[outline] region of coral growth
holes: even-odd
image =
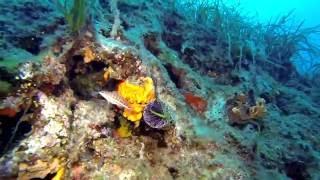
[[[50,57],[46,57],[44,60],[42,69],[45,74],[45,77],[49,78],[45,80],[42,81],[46,82],[50,82],[52,84],[56,85],[60,83],[65,77],[66,69],[65,65],[60,62],[56,59],[53,58],[49,56]]]
[[[113,79],[113,75],[115,74],[115,72],[110,65],[104,72],[103,77],[105,81],[107,81],[111,79],[112,77]]]
[[[86,47],[85,49],[84,47],[84,53],[83,51],[84,57],[84,61],[85,63],[89,63],[93,60],[95,59],[95,55],[91,48],[90,47]]]
[[[47,175],[52,174],[53,174],[56,172],[58,172],[56,176],[52,179],[58,180],[63,174],[63,168],[61,168],[61,162],[58,160],[60,159],[53,159],[53,161],[51,162],[47,162],[40,160],[35,161],[34,164],[22,163],[19,164],[19,170],[18,179],[22,179],[20,180],[27,179],[32,179],[37,178],[44,179]]]
[[[130,125],[130,124],[126,119],[122,118],[121,117],[119,121],[120,121],[120,126],[117,130],[117,132],[116,130],[118,136],[124,138],[130,137],[132,135],[132,131]]]
[[[108,133],[103,133],[103,129],[107,127],[112,125],[115,119],[115,114],[112,110],[112,106],[108,104],[103,101],[80,101],[75,105],[73,127],[77,129],[78,129],[78,133],[82,136],[82,135],[86,134],[92,137],[93,138],[98,138]],[[92,113],[87,113],[90,112]]]
[[[115,43],[110,46],[116,46],[111,49],[102,49],[102,51],[99,55],[99,59],[100,57],[105,63],[111,65],[109,66],[113,71],[114,73],[112,74],[113,78],[120,80],[122,80],[126,79],[130,76],[134,75],[139,76],[141,75],[141,60],[135,51],[131,49],[120,50],[119,48],[123,48],[119,45],[120,44],[115,42]],[[105,48],[104,45],[103,48]]]
[[[265,100],[262,98],[258,98],[256,101],[256,105],[251,107],[250,106],[249,112],[250,118],[253,119],[262,119],[265,115],[267,112],[265,105]]]
[[[242,94],[237,94],[232,98],[227,101],[227,114],[231,123],[237,123],[242,124],[247,122],[250,120],[255,120],[262,119],[265,115],[267,111],[265,106],[265,102],[264,98],[252,99],[252,95],[251,97],[249,92],[248,95],[241,93]]]

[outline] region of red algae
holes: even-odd
[[[11,118],[16,116],[17,113],[15,109],[11,108],[2,108],[4,109],[0,109],[0,116],[6,116]]]
[[[207,107],[207,101],[202,98],[202,97],[191,94],[193,93],[187,92],[183,94],[185,98],[186,103],[188,103],[191,107],[193,109],[199,113],[202,113],[206,111]]]

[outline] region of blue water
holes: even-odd
[[[260,21],[263,23],[267,23],[271,20],[289,12],[293,11],[293,19],[296,23],[303,22],[303,27],[310,28],[310,27],[319,26],[320,22],[319,18],[316,18],[320,16],[320,12],[317,8],[320,6],[320,2],[316,0],[310,0],[306,1],[302,0],[284,0],[280,1],[274,0],[263,0],[259,1],[251,0],[243,0],[235,2],[230,1],[230,3],[234,3],[241,2],[241,6],[245,12],[247,12],[250,14],[255,14],[258,21]],[[314,62],[309,63],[302,60],[298,60],[297,65],[298,69],[300,73],[308,73],[309,67],[320,61],[318,57]],[[317,45],[320,43],[320,34],[315,34],[312,37]],[[309,58],[306,55],[305,58]]]

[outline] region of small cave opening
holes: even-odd
[[[104,62],[98,61],[93,61],[87,64],[88,68],[87,66],[88,69],[88,73],[91,73],[100,72],[104,70],[105,67],[106,69],[106,64]]]
[[[179,69],[170,64],[167,64],[163,66],[166,68],[166,69],[171,80],[176,86],[179,89],[183,88],[183,83],[182,76],[186,74],[185,73],[182,69]]]
[[[93,97],[94,96],[96,96],[97,92],[104,88],[106,84],[105,80],[104,79],[104,74],[105,70],[108,66],[104,62],[98,61],[92,61],[88,63],[84,63],[84,57],[81,55],[75,55],[71,58],[71,62],[68,63],[67,74],[69,80],[69,84],[71,88],[74,92],[77,97],[81,99],[89,99]]]
[[[179,176],[179,170],[174,167],[168,167],[168,170],[170,174],[173,179],[177,179]]]
[[[16,72],[10,72],[10,70],[5,68],[6,67],[0,67],[0,85],[1,83],[0,90],[0,98],[4,98],[8,96],[15,88],[19,87],[19,80],[16,79]]]
[[[20,120],[23,115],[23,112],[19,112],[16,116],[12,117],[2,116],[0,116],[0,155],[1,156],[9,150],[13,148],[15,144],[22,140],[26,137],[26,134],[30,133],[32,129],[32,124],[31,126],[30,122]],[[17,128],[16,132],[15,128]]]
[[[158,56],[161,52],[161,51],[159,47],[159,34],[155,32],[151,32],[149,33],[148,33],[143,36],[144,40],[144,45],[150,52],[156,56]]]
[[[306,163],[299,161],[291,161],[293,162],[289,162],[285,163],[285,165],[284,169],[287,176],[293,180],[305,180],[310,179],[310,177],[307,171],[307,167]]]
[[[104,87],[105,90],[110,91],[116,91],[118,84],[123,80],[120,80],[112,78],[110,79],[106,82],[106,83]]]
[[[167,142],[166,143],[164,136],[165,138],[165,131],[161,129],[157,129],[149,127],[144,121],[141,121],[141,122],[138,129],[135,132],[134,130],[135,135],[142,136],[147,136],[153,139],[156,143],[158,148],[166,148],[168,147]]]
[[[103,71],[107,66],[104,62],[98,61],[92,61],[88,63],[85,63],[84,61],[84,57],[81,55],[74,55],[68,63],[67,67],[68,75],[69,80],[70,80],[74,79],[77,75],[82,74],[89,74]]]
[[[12,84],[15,84],[17,81],[15,77],[16,77],[16,76],[15,72],[10,71],[10,70],[3,66],[4,67],[0,67],[0,80],[3,80],[8,82]]]
[[[183,35],[181,34],[170,32],[163,32],[161,36],[162,40],[166,43],[167,46],[176,51],[179,52],[181,51],[184,40]]]
[[[39,54],[41,49],[40,47],[43,40],[43,38],[42,37],[32,36],[26,36],[22,37],[16,37],[15,41],[13,40],[15,46],[19,48],[23,49],[34,55],[38,55]]]
[[[66,83],[62,81],[61,83],[60,81],[60,83],[56,85],[49,83],[42,83],[38,88],[47,95],[52,95],[56,97],[58,97],[63,94],[65,89],[66,89],[67,85]]]
[[[55,179],[57,178],[53,178],[58,174],[56,173],[50,173],[44,177],[43,180],[50,180]],[[33,180],[37,180],[39,178],[33,178]]]

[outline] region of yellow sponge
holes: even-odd
[[[139,122],[142,117],[142,113],[146,105],[151,102],[155,99],[155,90],[154,86],[153,81],[150,77],[144,77],[141,84],[134,84],[127,81],[125,81],[119,84],[118,89],[118,94],[128,102],[130,108],[124,110],[123,115],[125,117],[129,120],[136,123],[136,126],[139,125]]]

